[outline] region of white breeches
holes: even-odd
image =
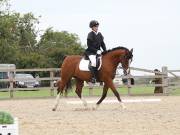
[[[89,58],[91,62],[91,66],[96,67],[96,55],[89,55]]]

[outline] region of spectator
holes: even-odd
[[[162,86],[155,86],[154,93],[163,93],[163,89]],[[153,80],[151,81],[154,82],[156,84],[162,84],[162,78],[156,78]],[[156,72],[161,72],[157,69],[153,70]],[[162,74],[156,73],[154,74],[156,75],[160,75]]]

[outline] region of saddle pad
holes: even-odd
[[[89,65],[90,61],[88,60],[84,60],[86,59],[82,58],[79,64],[79,69],[82,71],[91,71],[89,69]],[[98,68],[98,70],[100,70],[102,63],[102,59],[100,57],[100,64]]]

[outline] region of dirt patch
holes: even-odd
[[[83,105],[79,104],[75,105],[67,104],[66,101],[79,100],[78,98],[72,98],[62,99],[58,108],[55,112],[51,111],[54,104],[54,99],[44,99],[10,100],[4,100],[0,101],[0,110],[3,110],[9,112],[14,116],[19,118],[20,135],[91,135],[98,135],[102,134],[107,135],[120,135],[118,134],[127,135],[167,135],[180,135],[180,96],[164,96],[157,97],[122,97],[122,99],[140,99],[155,98],[159,98],[162,100],[160,102],[146,103],[126,103],[127,110],[123,110],[118,103],[106,104],[102,103],[98,110],[94,111],[91,109],[95,104],[88,104],[89,109],[84,109]],[[94,97],[92,98],[88,97],[87,100],[98,100],[99,98]],[[109,97],[106,99],[115,99],[115,97]]]

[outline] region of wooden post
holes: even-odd
[[[168,68],[165,66],[163,66],[162,69],[163,74],[162,77],[162,82],[163,88],[162,86],[163,90],[163,94],[167,94],[168,95],[169,94],[168,85]]]
[[[128,93],[129,97],[131,94],[131,78],[128,78],[127,81]]]
[[[88,83],[89,87],[89,96],[92,96],[93,94],[93,84],[90,82]]]
[[[53,81],[54,77],[54,72],[52,71],[50,71],[50,80],[51,78],[50,83],[50,95],[53,96],[54,96],[54,79]]]
[[[10,98],[13,98],[14,97],[13,92],[14,92],[13,87],[13,77],[11,75],[9,79],[10,85],[9,89],[10,93]]]

